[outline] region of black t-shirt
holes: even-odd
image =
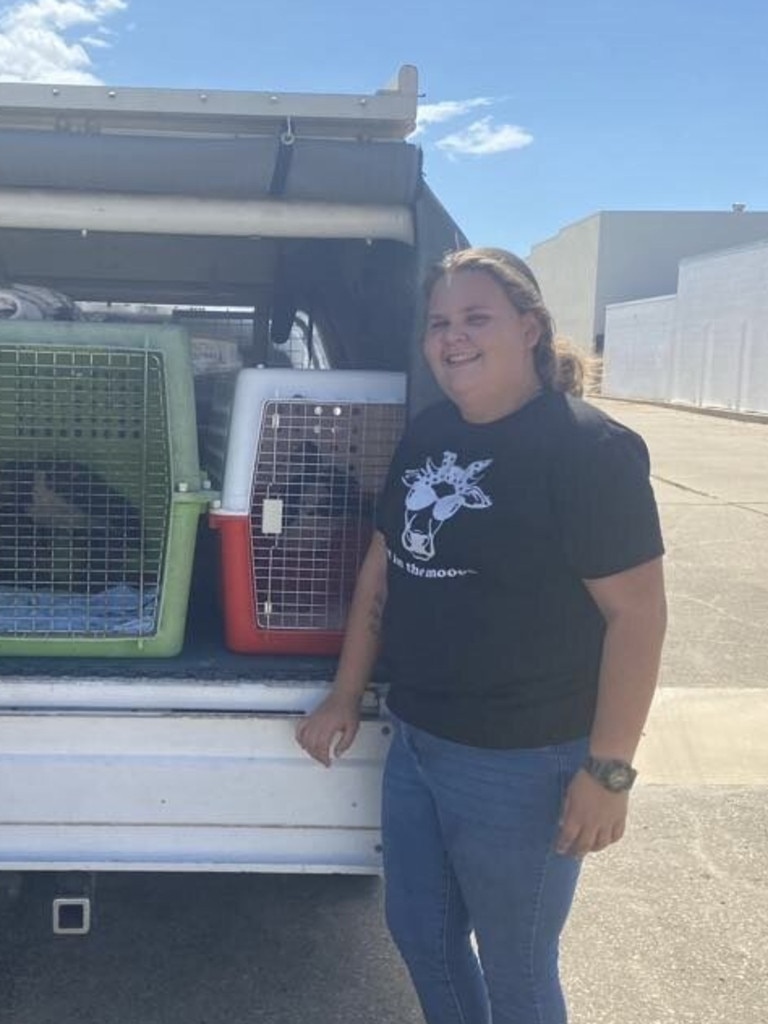
[[[587,735],[592,724],[605,623],[582,581],[614,574],[660,556],[663,550],[646,446],[640,437],[587,403],[548,390],[515,413],[489,424],[467,424],[450,402],[432,406],[413,421],[395,455],[379,507],[377,525],[386,538],[388,558],[388,596],[384,614],[384,657],[391,682],[388,705],[402,720],[453,741],[482,747],[509,748],[543,746]]]

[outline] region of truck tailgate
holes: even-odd
[[[296,715],[264,712],[124,711],[37,711],[0,712],[0,869],[284,871],[377,873],[380,869],[379,792],[390,726],[378,718],[364,720],[352,750],[328,770],[311,761],[294,742]]]

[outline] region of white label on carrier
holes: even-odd
[[[269,535],[280,535],[283,531],[283,500],[276,498],[264,498],[262,505],[262,534]]]

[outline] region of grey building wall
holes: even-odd
[[[605,343],[602,382],[602,394],[624,398],[640,398],[659,401],[669,401],[670,394],[675,335],[677,320],[677,295],[672,295],[607,306],[606,315]]]
[[[607,308],[603,382],[603,393],[610,396],[678,402],[711,408],[768,413],[768,240],[736,248],[681,260],[677,295],[612,305]]]
[[[569,226],[553,238],[533,247],[529,260],[541,283],[544,296],[555,318],[560,333],[568,334],[585,347],[592,347],[605,331],[605,310],[607,305],[674,293],[677,289],[678,265],[682,259],[733,246],[768,239],[768,212],[696,211],[604,211]],[[589,287],[588,295],[580,294],[578,290]]]
[[[594,336],[595,298],[598,282],[598,267],[601,215],[595,214],[564,228],[554,237],[534,246],[527,260],[539,282],[545,301],[554,317],[558,334],[566,336],[585,348],[590,348]]]
[[[677,302],[678,318],[672,374],[672,398],[708,407],[728,408],[754,412],[768,412],[768,241],[759,244],[683,261],[680,267],[680,283]]]

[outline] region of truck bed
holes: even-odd
[[[214,541],[208,526],[203,522],[200,531],[191,589],[184,647],[179,655],[171,658],[27,657],[0,657],[0,680],[6,680],[6,685],[0,684],[0,705],[6,707],[7,681],[38,680],[54,681],[112,680],[147,684],[177,682],[203,683],[209,685],[237,682],[263,684],[327,684],[333,677],[336,658],[262,654],[235,654],[224,646],[224,627],[217,595],[217,568]]]

